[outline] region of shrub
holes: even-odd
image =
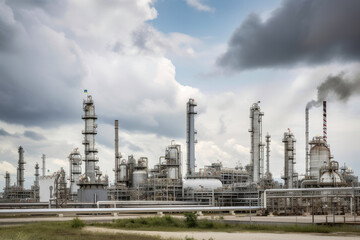
[[[185,218],[185,223],[188,228],[193,228],[197,226],[198,224],[197,219],[197,215],[193,212],[188,212],[184,214]]]
[[[77,217],[75,218],[71,221],[71,227],[74,228],[81,228],[85,226],[84,222]]]

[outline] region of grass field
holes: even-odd
[[[135,235],[121,234],[112,234],[96,233],[86,232],[81,230],[81,223],[79,227],[76,223],[74,228],[72,222],[47,222],[28,224],[23,225],[19,226],[5,227],[0,227],[0,240],[50,240],[48,239],[56,240],[101,240],[105,239],[116,240],[159,240],[160,238],[156,237]]]
[[[229,224],[221,222],[217,222],[206,220],[196,220],[196,224],[191,227],[191,231],[208,231],[231,232],[289,232],[300,233],[300,232],[307,233],[329,233],[340,232],[360,235],[360,229],[353,226],[345,225],[338,225],[334,226],[324,225],[272,225],[246,224]],[[93,223],[92,226],[107,227],[112,228],[134,230],[167,231],[184,231],[189,230],[189,227],[185,220],[168,216],[164,216],[162,217],[152,217],[132,219],[120,219],[116,220],[111,223]]]

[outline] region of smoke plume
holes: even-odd
[[[308,102],[306,108],[318,107],[321,106],[322,102],[326,100],[338,100],[343,102],[347,102],[347,101],[351,96],[356,94],[360,94],[360,77],[358,76],[352,80],[348,80],[345,76],[345,72],[342,72],[337,75],[329,75],[325,81],[320,84],[317,88],[318,92],[317,93],[317,100],[312,100]]]

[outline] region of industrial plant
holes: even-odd
[[[5,172],[5,187],[0,202],[9,204],[24,203],[44,203],[44,208],[80,208],[84,206],[94,206],[108,202],[118,206],[129,204],[170,205],[237,206],[259,206],[258,214],[265,215],[270,214],[281,215],[324,214],[332,213],[339,214],[351,213],[360,214],[360,186],[357,178],[349,168],[334,160],[327,137],[327,121],[326,102],[322,102],[323,110],[323,135],[310,138],[309,127],[309,107],[305,109],[305,126],[306,156],[296,156],[296,138],[293,132],[289,129],[283,133],[284,155],[282,183],[274,179],[270,171],[271,157],[271,136],[268,132],[263,136],[263,121],[264,113],[260,107],[260,102],[254,103],[250,108],[250,163],[244,167],[239,165],[233,168],[223,167],[221,161],[196,169],[196,132],[195,123],[197,102],[190,98],[186,104],[186,158],[183,159],[182,146],[174,141],[164,148],[164,154],[159,157],[156,165],[150,167],[148,158],[144,156],[136,158],[132,155],[122,156],[119,147],[119,120],[114,120],[114,172],[115,180],[113,184],[109,184],[108,177],[101,172],[101,160],[97,155],[99,149],[96,148],[97,118],[94,101],[90,95],[83,101],[84,121],[83,137],[84,153],[75,148],[68,156],[69,166],[68,174],[63,168],[52,174],[46,172],[46,156],[42,154],[42,174],[39,173],[39,164],[35,165],[34,173],[35,179],[33,186],[29,189],[24,188],[24,177],[26,152],[21,145],[18,149],[19,158],[15,185],[10,184],[10,174]],[[305,175],[298,174],[295,170],[296,162],[305,161]]]

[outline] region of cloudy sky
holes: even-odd
[[[19,145],[24,146],[26,163],[26,188],[34,182],[34,164],[40,161],[43,153],[47,155],[47,167],[52,172],[69,167],[67,157],[73,148],[78,147],[83,151],[81,130],[84,126],[81,118],[83,90],[87,89],[95,101],[98,123],[97,145],[100,159],[99,166],[114,181],[114,120],[118,118],[120,127],[120,150],[124,158],[132,153],[136,158],[148,156],[152,167],[164,153],[165,148],[173,140],[182,145],[186,157],[185,134],[186,101],[190,98],[197,100],[196,128],[198,132],[196,150],[196,165],[200,167],[219,160],[227,167],[233,167],[239,163],[244,166],[250,162],[249,107],[259,100],[263,113],[263,131],[271,133],[271,172],[278,179],[283,171],[283,134],[289,127],[297,139],[297,173],[305,174],[304,111],[308,101],[328,100],[328,139],[334,159],[350,167],[360,176],[360,151],[357,142],[360,135],[359,119],[360,115],[360,1],[356,0],[304,0],[290,1],[268,0],[264,1],[218,0],[99,0],[55,1],[0,0],[0,177],[0,189],[4,186],[4,171],[11,172],[11,183],[15,181]],[[322,135],[322,109],[314,107],[310,111],[310,136]]]

